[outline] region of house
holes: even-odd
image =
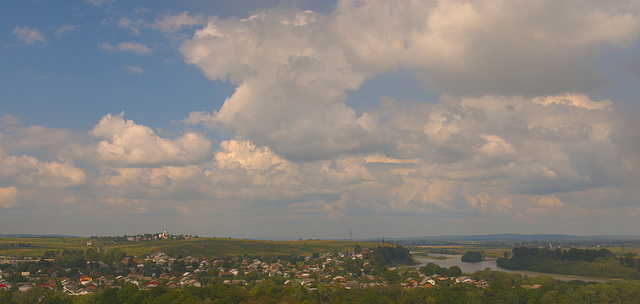
[[[30,289],[34,287],[33,284],[29,283],[22,283],[24,284],[19,284],[19,285],[18,289],[23,292],[25,292]]]
[[[53,283],[44,283],[39,285],[41,286],[39,287],[48,289],[52,290],[55,290],[55,284]]]
[[[154,288],[158,286],[158,282],[156,281],[151,281],[145,284],[145,288]]]
[[[90,292],[84,289],[79,289],[75,295],[82,295],[91,294]]]
[[[6,282],[0,282],[0,290],[4,290],[5,291],[9,290],[12,286],[10,283]]]
[[[68,284],[63,285],[63,292],[70,295],[77,295],[79,291],[76,285],[72,283],[68,283]]]
[[[119,289],[123,288],[121,286],[117,285],[113,282],[107,282],[109,283],[105,283],[105,287],[108,288],[112,288]]]
[[[471,283],[473,280],[470,278],[466,276],[462,276],[457,278],[456,279],[456,283]]]
[[[417,280],[413,279],[414,278],[410,278],[405,282],[407,282],[410,288],[414,288],[418,286],[418,284]]]
[[[85,290],[91,292],[95,292],[97,288],[97,283],[92,281],[91,281],[86,284],[85,285]]]
[[[92,282],[92,278],[86,275],[84,275],[80,277],[79,282],[79,283],[83,285],[87,285],[90,282]]]
[[[429,278],[425,278],[417,285],[420,287],[434,287],[436,284],[435,280]]]

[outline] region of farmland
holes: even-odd
[[[357,243],[364,248],[390,245],[387,243],[338,241],[328,240],[273,241],[241,239],[221,238],[196,238],[181,240],[164,239],[160,240],[125,242],[115,244],[85,237],[72,238],[52,237],[25,238],[4,237],[0,239],[0,256],[20,256],[24,257],[43,256],[46,251],[59,251],[79,249],[84,250],[91,248],[108,251],[122,251],[135,256],[146,256],[158,251],[161,251],[174,256],[217,257],[248,255],[262,256],[267,255],[310,255],[316,252],[323,253],[351,248]],[[91,246],[86,245],[88,241],[92,242]]]

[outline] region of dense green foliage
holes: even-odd
[[[453,266],[449,268],[443,267],[433,263],[428,263],[427,265],[419,268],[419,272],[428,276],[431,276],[437,274],[444,277],[454,277],[462,275],[461,268],[457,266]]]
[[[382,266],[399,264],[408,265],[415,264],[411,255],[408,249],[400,245],[393,247],[383,247],[379,246],[372,250],[371,255],[367,258],[371,259],[374,266]]]
[[[183,289],[171,289],[161,286],[147,290],[140,290],[133,284],[126,285],[121,289],[108,289],[95,295],[77,296],[69,296],[42,289],[34,288],[25,293],[18,291],[0,291],[0,303],[34,303],[41,299],[43,303],[221,303],[403,303],[521,303],[525,304],[540,303],[640,303],[640,283],[612,282],[601,284],[590,284],[579,281],[569,282],[562,282],[546,276],[529,278],[516,274],[490,271],[489,269],[472,274],[473,279],[489,281],[490,286],[486,288],[480,288],[472,284],[457,284],[453,285],[441,284],[433,288],[419,288],[403,289],[397,284],[364,289],[360,288],[348,289],[339,284],[333,287],[322,284],[312,291],[299,285],[284,286],[271,280],[266,280],[256,285],[246,288],[233,285],[215,284],[205,287],[187,287]]]
[[[617,258],[612,252],[606,249],[582,249],[572,248],[568,250],[539,248],[534,248],[524,246],[513,248],[511,258],[502,257],[497,259],[497,265],[502,268],[514,270],[529,270],[539,272],[571,275],[615,278],[640,279],[640,263],[631,255],[629,255]]]
[[[464,262],[468,262],[473,263],[482,261],[483,259],[482,253],[478,251],[468,251],[461,257],[461,261]]]

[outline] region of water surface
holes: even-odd
[[[584,277],[563,275],[538,273],[529,271],[517,271],[505,269],[497,266],[496,260],[487,260],[475,263],[462,262],[461,259],[462,255],[428,253],[430,257],[446,257],[447,259],[440,260],[422,256],[413,256],[421,264],[413,266],[419,269],[420,267],[425,266],[429,263],[433,263],[442,267],[449,268],[453,266],[457,266],[466,274],[471,274],[477,271],[485,270],[487,268],[493,271],[501,271],[509,273],[517,273],[531,277],[539,275],[544,275],[553,277],[555,279],[564,281],[581,280],[591,282],[599,282],[601,283],[609,281],[618,280],[620,279],[612,279],[588,277]]]

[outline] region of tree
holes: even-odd
[[[462,271],[460,267],[456,265],[452,266],[451,266],[448,271],[448,276],[453,277],[457,277],[462,275]]]
[[[468,251],[461,257],[461,261],[464,262],[474,263],[482,261],[482,253],[477,251]]]
[[[392,270],[388,270],[383,273],[384,280],[385,279],[389,284],[393,284],[400,283],[401,279],[401,277],[398,273],[397,271]]]
[[[362,252],[362,249],[360,245],[358,244],[357,243],[354,247],[354,253],[359,254],[363,253]]]

